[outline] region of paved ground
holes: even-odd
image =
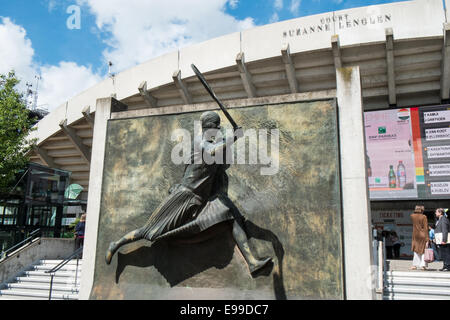
[[[392,271],[413,271],[409,269],[412,267],[412,259],[409,260],[403,259],[399,260],[387,260],[387,270]],[[438,270],[442,268],[444,263],[440,262],[433,262],[428,264],[428,267],[426,271],[420,270],[421,269],[415,270],[415,272],[439,272]]]

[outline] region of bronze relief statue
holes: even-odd
[[[238,127],[226,110],[217,99],[196,68],[192,67],[208,91],[218,103],[233,126],[234,133],[231,137],[218,138],[220,129],[220,117],[216,112],[210,111],[204,112],[201,116],[202,136],[195,138],[193,142],[190,162],[186,166],[180,183],[171,187],[168,196],[153,212],[144,226],[128,233],[117,241],[111,242],[105,256],[106,263],[110,264],[112,258],[119,248],[126,244],[143,239],[153,242],[172,237],[180,238],[189,238],[213,226],[226,221],[232,221],[232,235],[249,268],[250,273],[254,273],[262,268],[271,261],[271,257],[260,259],[254,256],[249,245],[247,235],[244,230],[242,217],[234,209],[231,201],[226,194],[227,177],[226,172],[228,165],[222,161],[211,161],[211,159],[219,159],[233,143],[242,137],[242,129]]]

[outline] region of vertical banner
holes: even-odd
[[[448,198],[450,195],[450,105],[442,105],[444,106],[422,107],[419,112],[421,127],[423,154],[423,158],[425,178],[425,190],[424,197],[429,198]]]
[[[391,110],[371,112],[365,112],[365,124],[369,188],[371,199],[388,199],[411,198],[417,198],[416,173],[416,166],[414,156],[414,152],[413,139],[411,127],[411,117],[409,109],[401,109],[397,110]]]

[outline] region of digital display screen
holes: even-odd
[[[370,199],[388,200],[393,199],[441,199],[450,197],[450,105],[407,108],[364,112],[365,123],[366,159]]]

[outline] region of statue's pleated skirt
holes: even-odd
[[[197,234],[218,223],[229,220],[234,219],[231,208],[226,204],[229,200],[224,196],[218,196],[206,202],[202,202],[201,199],[190,190],[183,187],[180,187],[173,191],[160,205],[152,214],[142,230],[143,234],[143,238],[152,241],[170,237],[186,237]]]

